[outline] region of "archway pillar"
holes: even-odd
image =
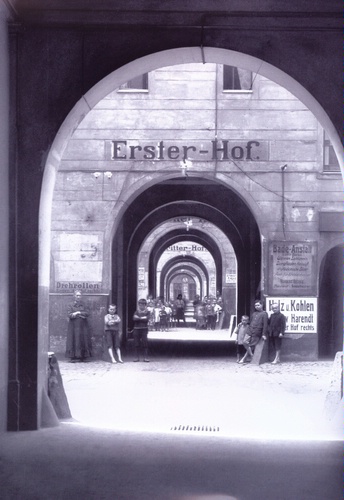
[[[0,75],[0,110],[2,118],[0,122],[0,144],[1,162],[0,169],[1,173],[0,194],[0,225],[1,229],[0,250],[0,273],[1,277],[0,300],[1,315],[0,316],[0,433],[6,430],[7,411],[8,371],[9,365],[8,360],[9,348],[8,350],[9,340],[9,158],[9,96],[10,92],[9,81],[8,33],[7,18],[9,14],[3,2],[0,2],[0,60],[2,61]],[[11,352],[11,359],[13,361],[14,352]]]

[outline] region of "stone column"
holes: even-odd
[[[8,349],[9,319],[8,315],[9,299],[8,285],[9,275],[9,255],[8,251],[9,245],[9,135],[9,67],[8,36],[7,21],[9,13],[3,3],[0,3],[0,114],[1,118],[0,123],[0,173],[1,177],[0,188],[0,274],[1,278],[0,297],[0,308],[1,312],[0,317],[0,432],[5,431],[7,427],[7,393],[8,371]]]

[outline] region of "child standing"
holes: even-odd
[[[118,314],[116,314],[116,304],[111,304],[108,310],[108,314],[106,314],[104,318],[104,322],[106,342],[111,361],[114,365],[117,362],[114,356],[113,350],[115,349],[119,364],[124,362],[121,357],[120,344],[120,324],[121,320]]]
[[[214,310],[214,305],[211,299],[208,299],[206,304],[205,306],[206,320],[207,330],[215,330],[216,316],[216,314]]]
[[[160,330],[163,331],[167,331],[168,323],[166,308],[164,305],[162,305],[159,316],[160,316],[159,320],[160,324]]]
[[[244,346],[244,341],[249,335],[249,318],[247,315],[243,315],[241,319],[241,321],[237,326],[234,332],[237,335],[236,344],[237,363],[239,363],[242,357],[244,357],[246,350]]]
[[[165,309],[167,317],[167,330],[168,332],[171,326],[172,309],[170,304],[168,301],[165,306]]]
[[[158,299],[154,308],[154,317],[155,331],[161,330],[160,329],[160,314],[162,306],[160,299],[159,301]]]
[[[148,353],[148,325],[150,314],[147,307],[147,301],[144,299],[140,299],[138,302],[138,307],[134,313],[133,317],[134,325],[133,333],[134,339],[135,353],[136,355],[133,361],[138,363],[139,359],[140,347],[142,346],[144,353],[144,362],[149,362]]]

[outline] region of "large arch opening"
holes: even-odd
[[[231,189],[218,182],[190,177],[186,183],[184,179],[173,179],[154,185],[143,192],[133,201],[124,214],[117,231],[114,236],[113,254],[117,260],[121,249],[125,249],[120,265],[113,263],[113,286],[114,300],[118,302],[120,295],[128,297],[126,308],[123,315],[125,319],[125,330],[132,328],[132,313],[135,309],[137,298],[136,294],[137,286],[137,256],[146,235],[162,222],[171,218],[190,215],[209,220],[219,228],[230,240],[237,258],[238,268],[237,274],[238,280],[237,314],[248,314],[252,303],[259,296],[261,276],[261,256],[260,233],[256,222],[252,213],[240,196]],[[222,284],[222,295],[223,301],[232,304],[234,291],[233,286]],[[193,234],[191,227],[188,233],[188,237]]]
[[[251,186],[243,186],[235,178],[218,173],[211,175],[190,174],[185,178],[178,167],[179,172],[165,172],[154,178],[141,173],[132,183],[127,182],[116,207],[107,214],[105,235],[113,243],[102,249],[104,258],[111,261],[112,272],[106,295],[116,302],[122,315],[124,333],[131,328],[132,313],[136,306],[138,269],[137,258],[141,246],[148,232],[161,223],[172,217],[198,217],[206,219],[217,226],[228,238],[233,246],[238,264],[237,315],[248,314],[254,299],[260,296],[262,289],[262,256],[266,231],[261,229],[262,217],[260,206],[265,202],[255,200],[251,192]],[[42,327],[39,331],[46,332],[48,323],[46,307],[50,282],[51,216],[52,196],[55,180],[64,151],[73,132],[84,117],[106,94],[131,77],[158,67],[162,64],[161,54],[128,65],[106,79],[90,92],[74,109],[55,141],[47,162],[42,193],[41,210],[40,320]],[[275,70],[251,58],[233,53],[209,50],[207,54],[212,61],[235,64],[253,69],[261,74],[273,75]],[[286,88],[305,98],[324,123],[329,125],[329,134],[333,136],[335,145],[337,138],[324,113],[307,93],[303,93],[296,83],[277,71],[276,81],[282,82]],[[201,62],[198,50],[188,49],[179,51],[171,51],[170,63]],[[206,236],[195,233],[191,227],[187,238],[191,236],[197,241],[207,243]],[[225,288],[222,281],[223,301],[232,300],[232,287]],[[152,253],[153,270],[159,251],[158,246]],[[93,214],[89,213],[85,222],[91,224]],[[182,236],[177,232],[175,242]],[[276,177],[281,173],[272,172]],[[100,173],[91,171],[91,175]]]

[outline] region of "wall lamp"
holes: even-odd
[[[111,179],[113,174],[111,173],[113,172],[107,171],[105,173],[104,171],[104,176],[108,178],[109,179]],[[93,173],[93,175],[96,179],[101,176],[101,172],[96,171],[96,172]]]

